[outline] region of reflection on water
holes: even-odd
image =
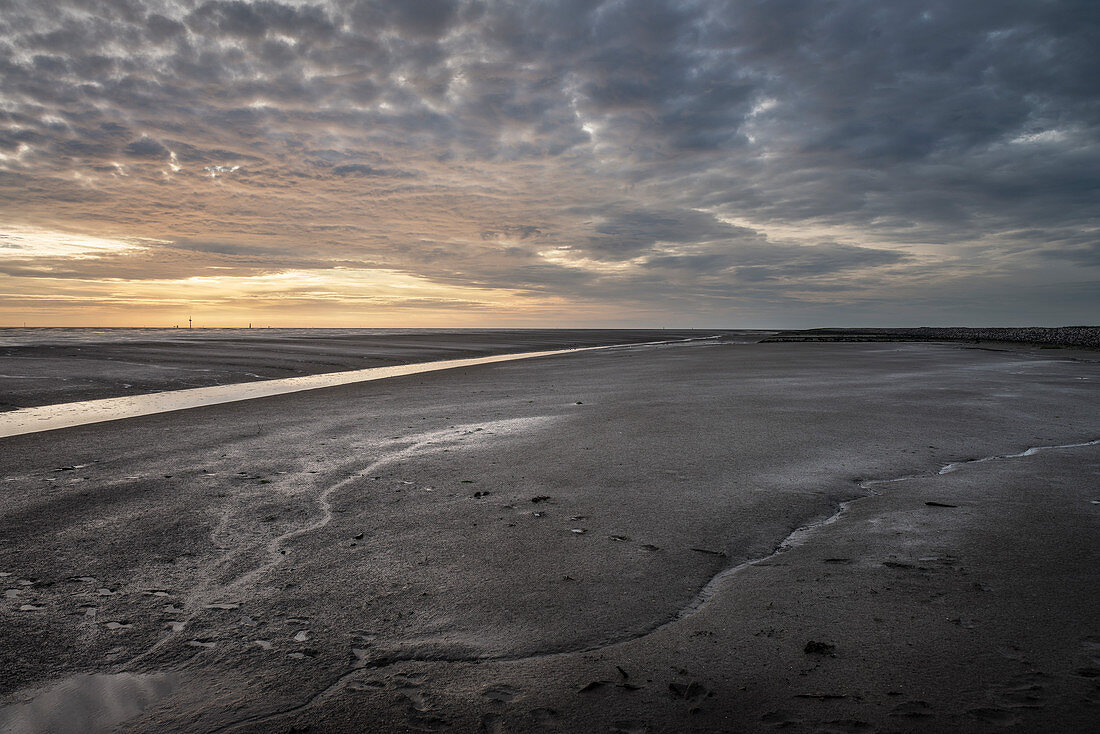
[[[112,731],[121,723],[138,715],[150,705],[174,691],[180,682],[177,674],[120,674],[85,674],[72,677],[29,694],[33,697],[0,709],[0,733],[5,734],[98,734]]]
[[[12,436],[231,402],[246,400],[321,388],[427,372],[544,356],[611,348],[600,346],[518,353],[389,366],[246,383],[223,385],[20,409],[0,414],[0,437]]]

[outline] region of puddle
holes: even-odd
[[[17,694],[20,701],[0,709],[0,732],[7,734],[104,734],[112,731],[121,723],[138,715],[150,705],[174,691],[179,686],[179,676],[175,674],[120,674],[86,674],[74,676],[23,696]]]
[[[668,342],[655,342],[644,344],[612,345],[494,355],[490,356],[388,366],[273,380],[197,388],[35,407],[0,413],[0,437],[6,437],[225,403],[241,401],[360,382],[501,362],[621,347],[638,347]]]

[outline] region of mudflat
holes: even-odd
[[[1083,731],[1094,725],[1100,701],[1100,535],[1098,362],[1088,356],[929,343],[734,343],[709,341],[565,355],[410,376],[0,440],[1,722],[15,731],[62,731],[58,710],[81,731],[509,731]]]

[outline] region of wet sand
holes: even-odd
[[[1096,721],[1100,667],[1098,445],[1070,446],[1099,439],[1095,360],[934,344],[718,344],[702,343],[576,354],[432,373],[4,439],[0,475],[0,617],[6,633],[0,652],[1,723],[28,722],[44,702],[79,700],[80,681],[144,703],[118,714],[124,731],[911,731],[1084,731]]]

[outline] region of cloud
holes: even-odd
[[[342,177],[372,177],[395,178],[405,178],[412,177],[414,174],[404,171],[376,168],[372,166],[364,164],[344,164],[332,168],[332,173],[337,176]]]
[[[367,263],[456,288],[463,285],[591,308],[674,309],[736,318],[750,302],[791,314],[819,306],[826,291],[839,314],[882,299],[907,299],[915,319],[955,277],[1002,287],[1005,315],[1023,309],[1020,289],[1047,294],[1061,283],[1074,298],[1060,306],[1070,321],[1096,311],[1096,252],[1095,195],[1100,182],[1099,8],[1088,2],[799,0],[768,4],[745,0],[550,0],[539,2],[460,0],[150,0],[11,1],[0,18],[0,206],[8,223],[93,236],[154,238],[207,258],[193,269],[227,267],[238,273],[278,272],[293,260],[330,278],[337,263]],[[103,256],[102,268],[54,262],[51,272],[99,278],[113,266],[128,278],[186,271],[164,248],[137,257]],[[955,290],[959,310],[972,306]],[[23,277],[45,264],[25,264]]]
[[[124,150],[125,155],[138,158],[157,159],[167,158],[170,153],[169,149],[159,142],[147,137],[143,137],[128,144]]]

